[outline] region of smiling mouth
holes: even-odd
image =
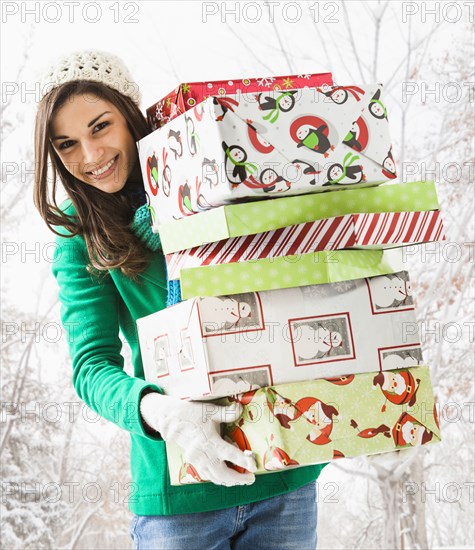
[[[89,171],[85,173],[89,176],[91,176],[94,178],[100,178],[111,173],[116,166],[119,154],[118,156],[117,154],[114,158],[100,168],[97,169],[93,171]]]

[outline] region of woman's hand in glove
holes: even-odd
[[[242,407],[238,402],[228,406],[219,406],[209,402],[196,402],[184,401],[171,396],[166,396],[156,392],[151,392],[143,396],[140,402],[140,412],[143,418],[148,425],[159,432],[164,440],[178,444],[183,449],[185,460],[193,465],[201,477],[219,485],[231,486],[246,484],[252,484],[255,480],[254,474],[256,467],[255,459],[223,439],[220,434],[220,423],[234,421],[241,415]],[[249,471],[251,473],[240,473],[228,467],[224,461],[228,461]]]

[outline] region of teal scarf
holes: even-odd
[[[153,251],[162,251],[162,249],[159,234],[152,231],[152,224],[150,212],[148,204],[144,203],[136,209],[132,223],[130,224],[130,228],[135,235],[145,244],[145,246]],[[166,308],[181,301],[180,285],[178,280],[169,281],[167,272],[168,295]]]

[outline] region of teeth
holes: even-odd
[[[102,168],[95,171],[91,171],[92,174],[96,176],[98,176],[100,175],[109,169],[113,164],[115,160],[116,159],[112,159],[109,163]]]

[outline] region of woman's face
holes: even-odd
[[[60,159],[68,171],[75,177],[85,183],[109,193],[117,192],[123,188],[137,161],[137,151],[135,141],[128,128],[125,118],[114,105],[91,94],[81,94],[70,97],[52,119],[51,126],[52,143]]]

